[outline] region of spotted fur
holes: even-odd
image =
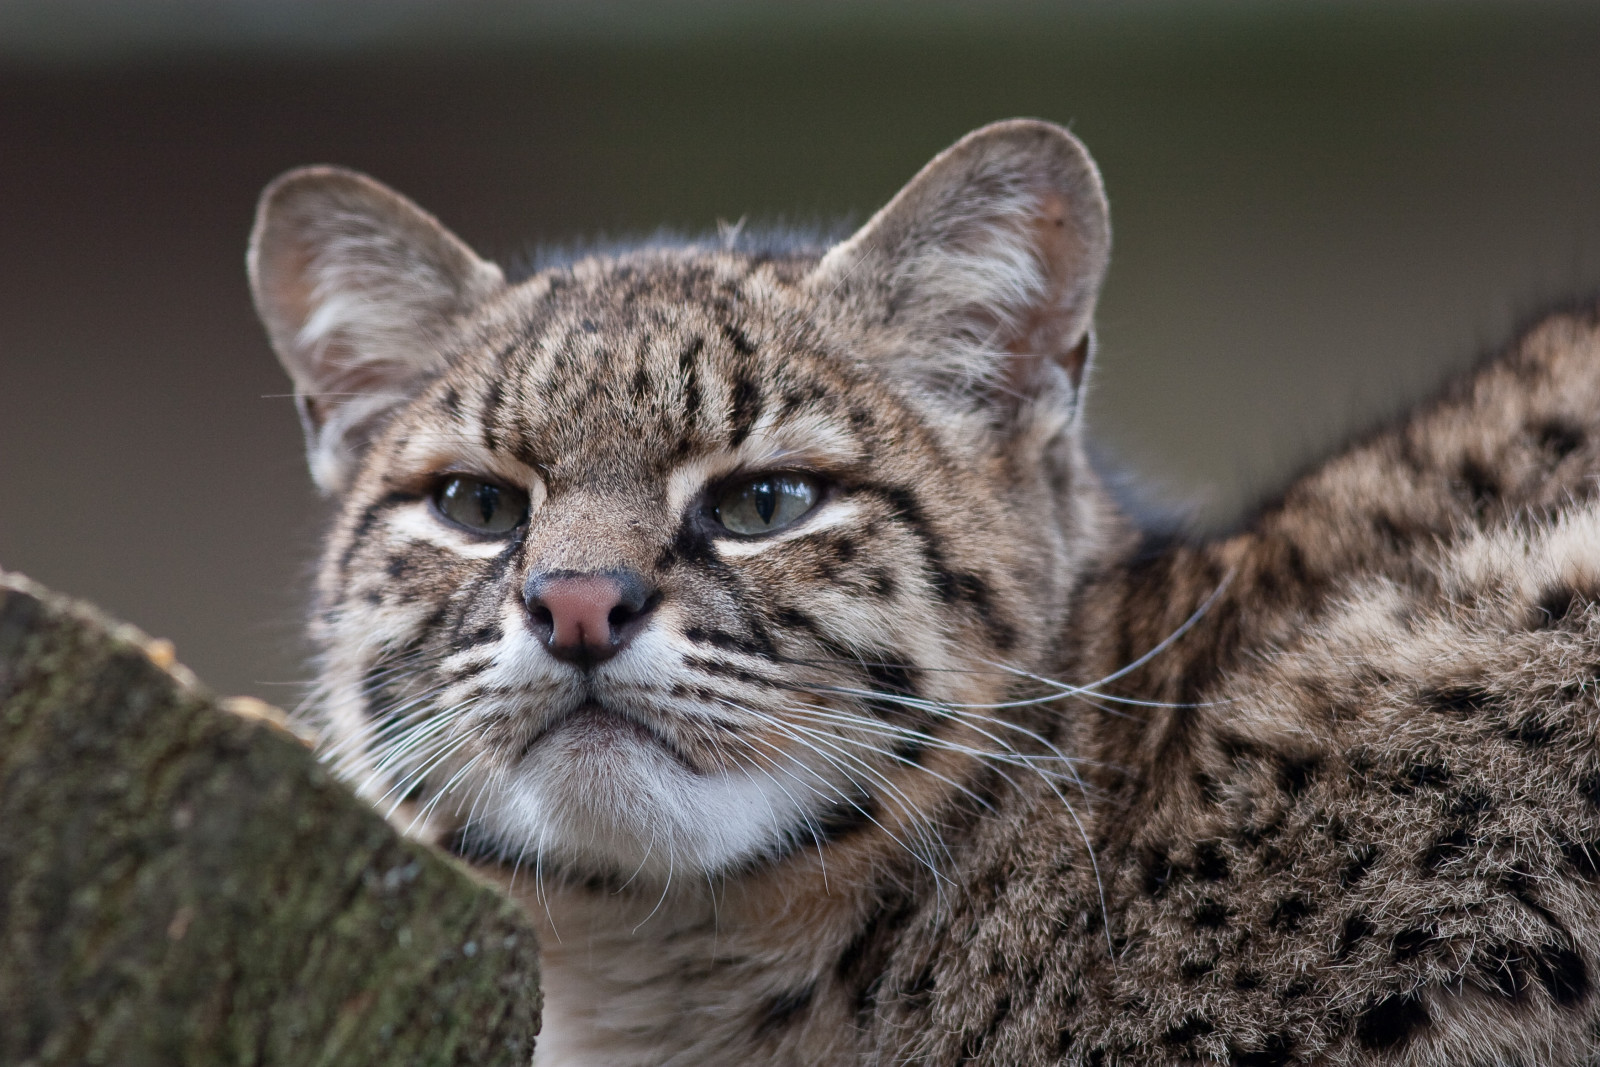
[[[1010,122],[979,130],[939,157],[857,235],[830,249],[651,248],[583,260],[510,284],[419,210],[366,178],[326,168],[288,174],[265,194],[250,257],[258,307],[301,396],[314,474],[341,502],[318,581],[319,715],[340,768],[402,824],[499,876],[542,924],[547,1025],[537,1064],[1586,1064],[1600,1045],[1600,706],[1600,505],[1600,321],[1591,309],[1551,318],[1445,396],[1306,475],[1236,534],[1201,543],[1145,535],[1117,513],[1083,455],[1078,433],[1092,313],[1110,242],[1098,176],[1075,139],[1047,123]],[[530,574],[624,570],[654,591],[647,625],[622,653],[586,669],[542,648],[522,595]],[[720,485],[760,470],[808,470],[827,485],[820,504],[792,527],[755,540],[720,532],[707,509]],[[503,539],[454,528],[431,508],[431,486],[456,471],[527,490],[529,519]]]

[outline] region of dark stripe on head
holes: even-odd
[[[987,583],[978,575],[952,570],[948,564],[942,542],[928,521],[919,499],[909,487],[887,485],[861,485],[857,491],[877,496],[889,506],[895,519],[906,525],[921,544],[924,558],[933,576],[936,590],[946,603],[964,603],[973,610],[988,631],[997,648],[1006,649],[1014,647],[1017,639],[1015,627],[999,612]]]
[[[490,380],[482,398],[480,425],[481,439],[485,448],[493,452],[498,446],[498,436],[496,425],[505,398],[502,385],[499,379]]]
[[[724,335],[737,354],[744,357],[754,355],[756,350],[754,345],[740,327],[725,323],[721,328]]]
[[[698,416],[702,403],[702,398],[698,378],[698,358],[704,347],[704,337],[696,336],[679,356],[679,366],[683,379],[684,398],[683,403],[683,413],[686,424],[692,423]]]
[[[349,535],[349,539],[340,558],[340,571],[347,571],[356,552],[365,545],[367,537],[387,512],[397,507],[414,502],[420,499],[416,493],[396,490],[386,494],[363,510]]]
[[[748,437],[763,408],[763,398],[759,385],[748,374],[741,372],[735,375],[730,387],[730,398],[731,408],[729,418],[730,431],[729,446],[736,449]]]
[[[775,657],[776,651],[769,636],[759,633],[748,636],[737,635],[720,629],[707,629],[699,627],[689,627],[682,632],[685,639],[696,644],[709,645],[716,648],[738,652],[770,659]]]

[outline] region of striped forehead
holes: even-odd
[[[673,472],[692,470],[702,479],[742,468],[852,464],[870,450],[861,433],[872,421],[849,409],[844,385],[850,371],[804,344],[803,332],[749,317],[719,317],[713,309],[680,302],[637,300],[620,305],[585,300],[580,307],[554,309],[535,319],[495,351],[459,366],[418,403],[422,422],[445,422],[431,437],[461,449],[460,461],[497,474],[511,464],[538,472],[553,487],[647,477],[657,482],[677,481]]]

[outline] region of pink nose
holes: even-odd
[[[531,575],[524,588],[524,599],[533,628],[553,657],[587,667],[619,653],[640,628],[655,600],[641,577],[627,570],[587,573],[551,571]]]

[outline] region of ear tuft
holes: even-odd
[[[812,285],[881,337],[883,351],[898,373],[932,390],[970,402],[1024,399],[1059,383],[1075,396],[1088,360],[1094,307],[1110,256],[1109,214],[1099,174],[1081,142],[1060,126],[1037,120],[1012,120],[977,129],[935,158],[856,234],[828,252],[813,275]]]
[[[323,490],[336,493],[348,485],[360,449],[382,417],[445,366],[447,346],[458,318],[505,285],[500,269],[478,257],[430,215],[380,183],[352,171],[327,166],[296,169],[275,180],[262,194],[249,244],[248,267],[254,301],[276,353],[295,384],[313,477]]]

